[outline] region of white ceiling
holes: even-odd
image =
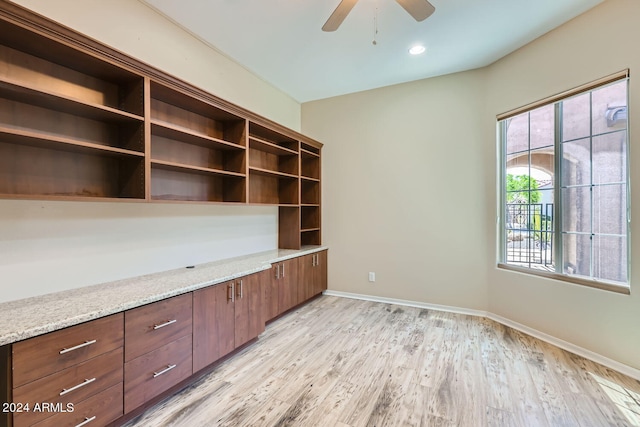
[[[322,32],[321,27],[341,0],[141,0],[207,43],[299,102],[303,102],[486,66],[558,26],[598,4],[604,0],[430,0],[437,10],[432,16],[418,23],[394,0],[359,0],[338,30],[332,33]],[[415,57],[408,54],[408,48],[417,43],[427,46],[426,53]],[[378,32],[376,36],[377,44],[373,46],[376,9]]]

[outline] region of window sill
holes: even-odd
[[[551,272],[539,271],[532,269],[510,265],[498,262],[497,267],[501,269],[537,276],[549,279],[562,281],[585,286],[602,290],[614,292],[627,295],[630,295],[630,288],[631,287],[610,282],[598,281],[574,276],[570,276]]]

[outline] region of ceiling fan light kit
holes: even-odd
[[[424,20],[434,13],[435,8],[428,0],[396,0],[416,21],[420,22]],[[337,30],[358,0],[341,0],[341,1],[321,29],[326,32],[331,32]]]

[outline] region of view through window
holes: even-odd
[[[500,262],[509,265],[620,284],[628,284],[628,193],[627,78],[619,80],[504,119],[499,122],[503,149],[502,187],[503,213],[503,236]]]

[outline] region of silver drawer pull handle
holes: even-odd
[[[58,394],[61,396],[85,386],[95,381],[96,379],[95,377],[90,379],[85,379],[85,381],[72,387],[68,389],[64,389]]]
[[[58,353],[61,354],[65,354],[72,351],[91,345],[97,342],[97,340],[92,340],[90,341],[86,341],[86,342],[73,347],[68,348],[64,348]]]
[[[96,416],[90,417],[92,418],[85,417],[85,421],[81,422],[81,423],[76,425],[75,427],[80,427],[84,426],[93,421],[96,419]]]
[[[153,377],[154,378],[155,378],[164,374],[177,367],[176,363],[172,365],[167,365],[167,368],[163,369],[163,370],[158,372],[154,372]]]
[[[174,320],[171,320],[161,324],[158,324],[154,325],[153,329],[156,330],[172,324],[177,322],[177,319],[172,319]]]

